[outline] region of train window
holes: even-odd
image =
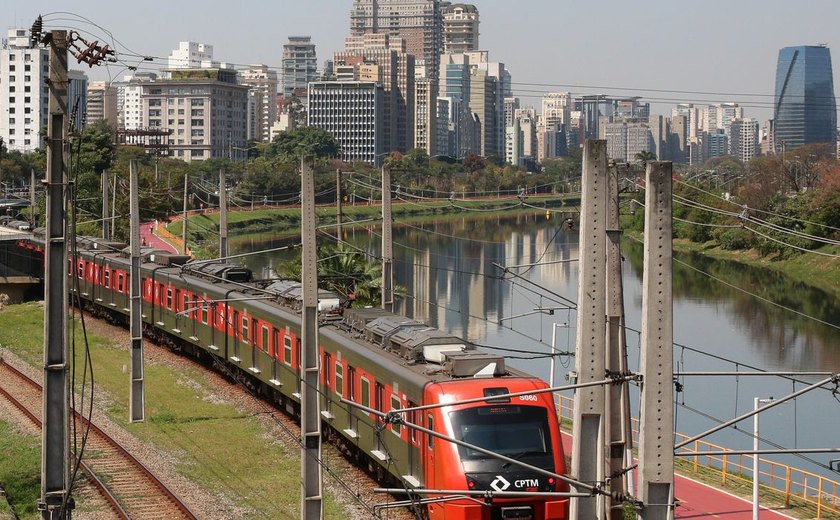
[[[402,405],[400,398],[395,395],[391,395],[391,411],[401,409]],[[398,436],[401,436],[402,424],[395,422],[391,424],[391,428],[392,432]],[[404,414],[400,415],[404,418]]]
[[[121,272],[118,275],[118,292],[122,293],[124,290],[124,276]]]
[[[292,339],[289,331],[287,329],[284,339],[284,362],[291,367],[292,363]]]
[[[274,360],[277,356],[278,351],[280,344],[280,332],[277,328],[273,329],[272,339],[269,350],[269,354]]]
[[[184,293],[182,297],[182,303],[183,305],[181,310],[187,312],[190,308],[190,297],[189,293]],[[189,318],[189,314],[185,314],[185,317]]]
[[[360,399],[362,406],[370,408],[370,382],[366,377],[362,376],[360,380],[361,384],[360,385],[361,394]]]
[[[167,288],[166,295],[166,308],[172,310],[173,304],[173,295],[172,288]]]
[[[241,329],[242,333],[241,335],[243,343],[248,343],[249,339],[249,318],[246,316],[242,316],[242,327]]]
[[[80,261],[78,265],[78,276],[79,278],[83,278],[84,276],[84,261]]]
[[[428,414],[427,419],[427,426],[426,424],[427,430],[434,431],[434,419],[432,414]],[[427,433],[427,443],[429,450],[433,450],[434,440],[434,436]]]
[[[104,286],[110,288],[110,271],[107,267],[105,270],[104,277]]]
[[[208,324],[209,316],[209,306],[207,302],[208,301],[202,301],[201,304],[202,319],[202,323],[207,324]]]
[[[546,408],[531,406],[488,405],[449,412],[455,437],[460,440],[494,452],[520,459],[526,457],[531,457],[529,463],[536,464],[533,457],[547,457],[551,455],[551,448]],[[459,446],[459,452],[462,459],[486,459],[488,456],[476,450]]]
[[[262,326],[262,342],[261,349],[265,351],[270,351],[270,343],[269,328],[266,326]]]
[[[344,380],[343,373],[344,371],[342,363],[339,358],[335,363],[335,390],[336,394],[342,397],[344,396]]]

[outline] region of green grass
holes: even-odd
[[[37,504],[40,494],[40,443],[38,437],[19,433],[11,423],[0,420],[0,485],[7,493],[8,503],[0,498],[0,518],[5,513],[14,513],[21,519],[33,519],[38,518]]]
[[[128,423],[128,374],[123,370],[129,363],[128,351],[118,348],[108,339],[89,335],[98,403],[108,402],[108,416],[139,438],[174,456],[177,461],[176,470],[214,494],[225,496],[237,506],[249,511],[248,518],[299,518],[300,466],[297,447],[286,438],[273,439],[267,428],[258,421],[215,399],[212,385],[202,371],[186,366],[178,371],[150,363],[145,364],[146,423]],[[36,367],[42,355],[42,307],[35,303],[9,306],[0,313],[0,343]],[[325,500],[326,516],[330,518],[343,518],[347,515],[333,497],[328,495]],[[83,349],[80,327],[76,326],[76,362],[80,375]]]

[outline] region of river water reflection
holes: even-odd
[[[399,303],[399,312],[488,347],[500,347],[512,365],[548,380],[552,335],[559,351],[574,351],[576,315],[570,304],[578,299],[578,234],[562,228],[562,218],[541,213],[514,217],[465,218],[433,223],[395,225],[394,233],[395,275],[406,296]],[[674,332],[676,369],[683,371],[746,371],[752,367],[774,371],[840,371],[840,304],[831,296],[816,288],[789,282],[779,275],[734,263],[713,261],[698,255],[678,255],[674,265]],[[781,397],[806,386],[782,377],[684,377],[684,391],[678,394],[676,431],[693,435],[752,409],[754,397]],[[840,425],[840,403],[836,394],[819,389],[761,414],[762,438],[785,448],[836,447]],[[638,367],[642,271],[642,245],[626,239],[623,243],[624,298],[631,369]],[[706,439],[733,448],[751,449],[752,418],[738,423],[738,430],[728,429]],[[346,240],[377,255],[381,248],[378,227],[346,231]],[[275,253],[246,257],[245,263],[257,273],[267,274],[285,257]],[[837,478],[802,458],[777,455],[774,459]],[[267,240],[236,245],[238,252],[261,250],[283,244],[283,240]],[[558,357],[556,384],[575,364],[570,356]],[[834,455],[810,455],[826,465]],[[505,276],[499,266],[507,266],[520,277]],[[800,376],[801,381],[814,382],[821,378]],[[539,266],[511,268],[541,262]]]

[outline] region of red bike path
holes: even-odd
[[[709,517],[719,518],[727,520],[752,520],[752,501],[734,495],[722,490],[680,475],[675,475],[674,495],[678,505],[675,511],[675,519],[687,519]],[[759,518],[763,520],[792,520],[793,517],[776,510],[760,507]],[[564,432],[564,440],[567,446],[571,446],[572,436]]]
[[[141,244],[145,247],[151,247],[173,253],[178,253],[176,248],[156,235],[154,233],[156,222],[151,222],[141,223],[140,228]]]

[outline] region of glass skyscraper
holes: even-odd
[[[775,134],[774,139],[777,150],[785,149],[789,150],[801,145],[815,143],[834,143],[836,139],[836,105],[834,96],[833,79],[830,50],[823,46],[798,46],[782,48],[779,52],[776,77],[774,113]]]

